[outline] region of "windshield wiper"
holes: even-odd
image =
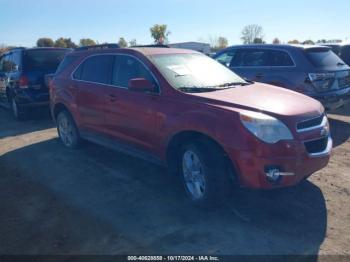
[[[245,82],[229,82],[225,83],[217,86],[220,87],[230,87],[239,86],[237,85],[242,86],[248,85],[251,83]]]
[[[188,87],[184,86],[186,87],[180,87],[176,89],[178,89],[185,92],[210,92],[214,91],[227,89],[228,88],[218,87],[198,87],[194,86],[192,87]]]

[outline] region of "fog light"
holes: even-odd
[[[281,172],[281,171],[279,168],[275,167],[268,167],[266,168],[265,169],[265,173],[268,180],[268,181],[272,182],[276,182],[280,180],[283,176],[293,176],[296,174],[292,172]]]
[[[276,182],[277,181],[281,178],[280,174],[280,170],[276,168],[272,168],[274,169],[270,169],[265,173],[266,175],[268,180],[272,182]]]

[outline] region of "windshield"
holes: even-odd
[[[307,56],[314,66],[319,67],[330,66],[345,65],[345,64],[334,52],[327,48],[312,48],[308,50],[306,50],[306,52]]]
[[[56,71],[57,68],[60,63],[63,59],[66,53],[70,51],[71,50],[28,50],[25,55],[25,59],[24,61],[26,70],[35,70]]]
[[[174,88],[179,89],[189,88],[193,89],[216,88],[214,90],[226,88],[236,85],[243,85],[248,83],[227,68],[214,60],[213,59],[201,54],[191,53],[193,54],[178,54],[156,55],[152,56],[151,59],[155,64],[162,74]]]

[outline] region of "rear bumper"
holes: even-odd
[[[285,187],[289,187],[297,184],[319,170],[327,166],[329,161],[332,147],[332,139],[329,137],[327,148],[322,152],[315,154],[311,154],[307,153],[303,144],[296,142],[290,149],[293,153],[288,156],[284,156],[280,154],[275,154],[268,157],[266,156],[257,156],[256,152],[243,151],[238,151],[232,150],[229,154],[232,161],[234,163],[238,173],[238,179],[241,186],[246,187],[260,189],[269,189]],[[277,167],[282,172],[287,175],[281,177],[276,181],[269,180],[266,170],[272,167]]]
[[[49,104],[49,92],[45,90],[37,90],[26,89],[22,90],[16,90],[15,95],[15,99],[17,103],[23,107],[33,107],[48,106]]]
[[[350,87],[347,88],[342,89],[338,90],[335,90],[319,94],[314,94],[310,96],[314,98],[319,101],[323,104],[326,109],[332,110],[342,106],[350,101]]]

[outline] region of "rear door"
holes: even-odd
[[[111,76],[114,58],[112,55],[93,55],[95,56],[88,57],[78,68],[73,74],[75,88],[78,88],[77,99],[77,107],[79,114],[82,128],[92,132],[105,133],[106,131],[105,115],[108,107],[106,101],[111,82]]]
[[[237,52],[231,62],[229,68],[241,76],[249,80],[259,82],[266,82],[266,77],[268,76],[270,68],[268,63],[269,55],[268,50],[261,49],[255,48],[254,49],[248,48],[237,49]]]

